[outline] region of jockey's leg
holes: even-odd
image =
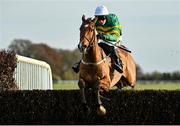
[[[74,71],[74,72],[78,73],[79,72],[81,60],[80,61],[74,64],[72,68]]]
[[[122,73],[123,71],[123,69],[122,62],[118,56],[117,52],[115,48],[116,47],[111,46],[111,59],[113,60],[115,69],[119,72]]]
[[[122,73],[123,71],[122,61],[121,61],[119,57],[118,59],[118,55],[114,46],[111,46],[107,44],[103,43],[98,43],[99,46],[103,49],[107,56],[110,52],[112,54],[110,56],[114,65],[114,67],[118,72]]]
[[[108,49],[108,45],[103,43],[98,43],[98,45],[102,48],[106,55],[109,55],[110,54],[110,50]]]

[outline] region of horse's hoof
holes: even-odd
[[[106,115],[106,108],[105,110],[104,106],[100,105],[97,109],[97,114],[101,116]]]

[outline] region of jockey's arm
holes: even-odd
[[[106,34],[104,34],[105,41],[111,41],[115,42],[119,41],[120,37],[122,34],[121,29],[115,28],[114,28]]]
[[[109,41],[116,42],[119,40],[120,36],[121,35],[114,34],[110,34],[112,35],[104,35],[105,41]]]

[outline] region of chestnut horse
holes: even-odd
[[[88,106],[87,106],[85,94],[85,88],[88,87],[92,88],[95,94],[97,103],[97,110],[98,114],[105,114],[106,110],[103,106],[100,97],[100,91],[108,91],[114,86],[116,86],[120,88],[128,85],[132,87],[134,87],[136,83],[136,66],[131,54],[121,49],[117,48],[119,54],[121,58],[123,65],[123,73],[118,72],[112,68],[111,59],[108,54],[107,57],[104,52],[100,46],[98,46],[98,40],[96,36],[96,32],[95,25],[97,18],[95,17],[92,21],[91,18],[85,19],[85,17],[83,14],[82,19],[82,24],[80,28],[80,41],[78,45],[79,48],[82,53],[82,61],[81,59],[79,78],[78,85],[80,89],[81,96],[83,105],[84,105],[84,109],[88,112],[90,111]]]

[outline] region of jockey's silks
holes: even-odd
[[[96,29],[98,33],[98,34],[102,34],[104,37],[106,42],[107,41],[117,42],[122,34],[122,27],[117,16],[114,14],[110,14],[108,15],[107,16],[107,20],[105,24],[103,25],[101,25],[97,20],[96,25]]]

